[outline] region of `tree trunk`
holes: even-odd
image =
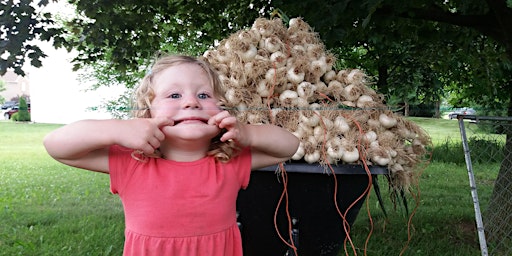
[[[492,195],[484,219],[487,240],[492,244],[496,244],[505,240],[510,240],[512,236],[512,192],[511,188],[512,180],[512,123],[506,123],[502,126],[505,127],[506,141],[504,151],[504,158],[501,164],[499,173],[495,182]],[[512,116],[512,100],[511,98],[508,108],[508,117]],[[512,82],[509,82],[508,89],[512,88]],[[494,248],[498,250],[501,248]],[[503,246],[507,245],[501,244]]]
[[[442,101],[439,100],[435,101],[435,111],[434,118],[440,118],[441,114],[440,113],[440,108],[441,102]]]
[[[407,100],[405,100],[404,103],[404,116],[407,117],[409,116],[409,108],[410,106]]]

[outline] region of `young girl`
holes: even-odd
[[[227,111],[222,111],[219,106],[224,99],[217,73],[206,63],[198,59],[186,56],[165,56],[158,60],[143,80],[136,93],[136,118],[128,120],[84,120],[69,124],[52,132],[45,137],[44,144],[49,154],[58,161],[79,168],[110,174],[111,191],[119,195],[124,206],[126,228],[125,235],[124,255],[217,255],[221,256],[242,255],[241,235],[236,223],[236,199],[238,191],[248,185],[250,170],[276,164],[288,160],[298,148],[298,139],[285,129],[272,125],[257,125],[241,124]]]

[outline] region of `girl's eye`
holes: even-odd
[[[177,93],[174,93],[170,95],[169,98],[171,98],[176,99],[181,97],[181,95]]]
[[[198,93],[198,98],[202,99],[206,99],[210,98],[210,95],[206,93],[200,93],[199,95]]]

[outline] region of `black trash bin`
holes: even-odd
[[[269,256],[294,255],[279,236],[276,229],[278,229],[282,237],[289,242],[290,237],[298,238],[295,242],[300,256],[318,256],[337,255],[346,236],[343,226],[343,220],[336,208],[334,201],[335,180],[332,174],[326,174],[323,166],[311,164],[294,162],[285,164],[287,177],[288,209],[290,218],[295,224],[290,228],[286,210],[286,199],[281,202],[275,222],[274,217],[279,200],[283,192],[284,185],[280,175],[276,174],[277,166],[252,171],[250,184],[247,189],[239,192],[237,203],[238,219],[242,236],[244,256]],[[352,165],[334,166],[337,183],[337,201],[339,209],[344,214],[348,208],[349,210],[345,218],[349,225],[353,224],[366,197],[365,191],[369,183],[369,177],[362,166]],[[387,174],[387,169],[383,167],[370,167],[371,175]],[[293,227],[294,233],[294,237],[289,234]]]

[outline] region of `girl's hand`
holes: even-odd
[[[262,167],[269,166],[285,161],[291,158],[296,151],[299,145],[299,139],[294,135],[285,129],[276,125],[266,124],[257,125],[251,124],[245,124],[239,123],[235,117],[230,115],[226,110],[211,117],[208,123],[212,125],[216,125],[221,129],[227,130],[220,138],[221,141],[233,140],[242,147],[251,147],[251,165],[252,169],[258,169]]]
[[[223,111],[210,118],[208,124],[217,126],[221,129],[226,129],[227,131],[222,135],[220,139],[222,142],[230,140],[234,140],[238,144],[241,146],[247,146],[251,144],[245,130],[244,126],[237,121],[236,117],[232,116],[228,111]]]
[[[151,154],[154,153],[155,149],[159,148],[161,143],[165,138],[165,136],[161,129],[165,126],[170,126],[174,125],[174,121],[167,118],[161,118],[142,118],[126,120],[127,123],[120,127],[118,133],[118,144],[132,149],[139,150],[147,154]]]

